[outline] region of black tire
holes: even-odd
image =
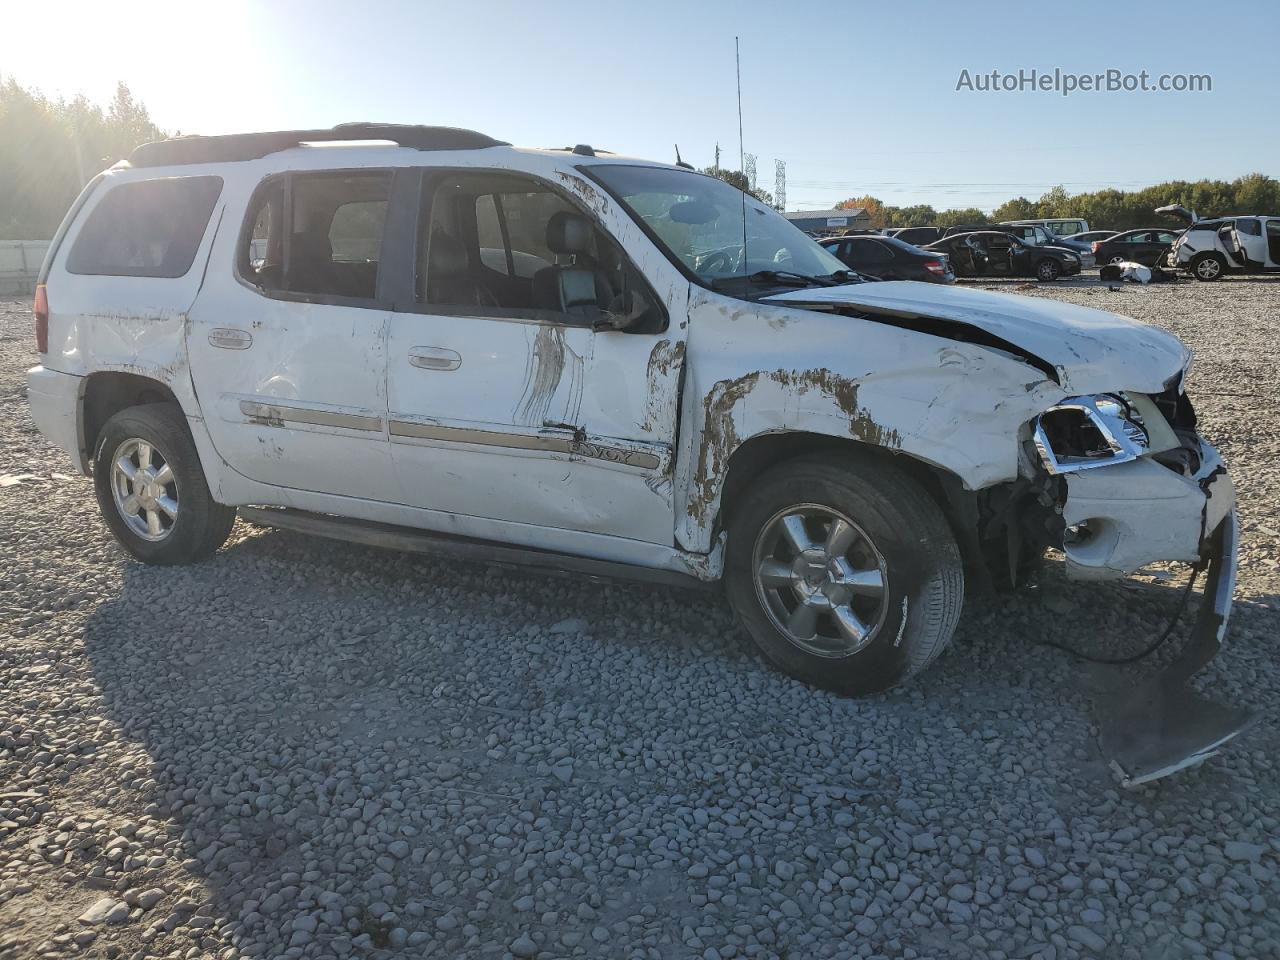
[[[1062,267],[1058,261],[1050,258],[1044,258],[1037,262],[1035,269],[1035,273],[1038,280],[1044,282],[1054,281],[1060,278],[1062,271]]]
[[[1198,281],[1210,282],[1218,280],[1225,274],[1227,267],[1225,260],[1218,253],[1209,252],[1198,254],[1189,265],[1189,270]]]
[[[849,455],[818,455],[777,467],[760,476],[730,511],[725,576],[727,597],[744,627],[768,659],[781,670],[806,683],[849,695],[869,694],[892,687],[928,665],[948,645],[959,619],[964,595],[963,564],[953,532],[935,501],[914,479],[895,466],[878,460],[860,461]],[[878,624],[855,651],[818,653],[795,642],[781,625],[776,606],[786,589],[772,595],[755,574],[776,519],[791,508],[806,509],[815,505],[842,515],[862,530],[884,572]],[[837,633],[834,618],[827,614],[828,630]]]
[[[126,408],[109,419],[99,435],[94,460],[94,488],[103,517],[118,542],[135,558],[150,564],[168,565],[188,563],[210,556],[227,540],[235,520],[235,509],[216,503],[212,498],[182,411],[175,404],[157,403]],[[123,507],[117,504],[117,456],[123,448],[131,450],[124,458],[135,471],[140,467],[137,440],[149,445],[148,463],[168,467],[172,481],[151,487],[164,492],[176,509],[172,518],[163,509],[141,510],[135,502],[135,522],[144,514],[155,513],[161,529],[154,540],[132,528]],[[158,504],[158,500],[145,492],[149,503]],[[131,480],[125,489],[134,490]]]

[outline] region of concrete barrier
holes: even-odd
[[[29,294],[33,292],[41,264],[50,244],[49,240],[12,240],[0,242],[0,295],[9,296]]]

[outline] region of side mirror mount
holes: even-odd
[[[657,313],[646,297],[630,290],[626,290],[613,297],[608,307],[602,308],[593,324],[593,330],[600,332],[612,331],[623,332],[640,332],[646,330]]]

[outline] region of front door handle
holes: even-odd
[[[253,339],[251,334],[244,330],[233,328],[215,328],[208,334],[208,341],[212,346],[224,349],[243,350],[248,348],[252,345]]]
[[[426,370],[445,371],[457,370],[461,364],[461,355],[455,351],[445,348],[421,346],[410,347],[408,354],[410,365]]]

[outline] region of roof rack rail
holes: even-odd
[[[510,144],[471,130],[448,127],[357,122],[343,124],[327,129],[297,130],[210,136],[189,136],[142,144],[129,155],[129,163],[135,167],[242,161],[256,159],[309,142],[331,142],[377,140],[390,141],[404,147],[425,151],[478,149]]]

